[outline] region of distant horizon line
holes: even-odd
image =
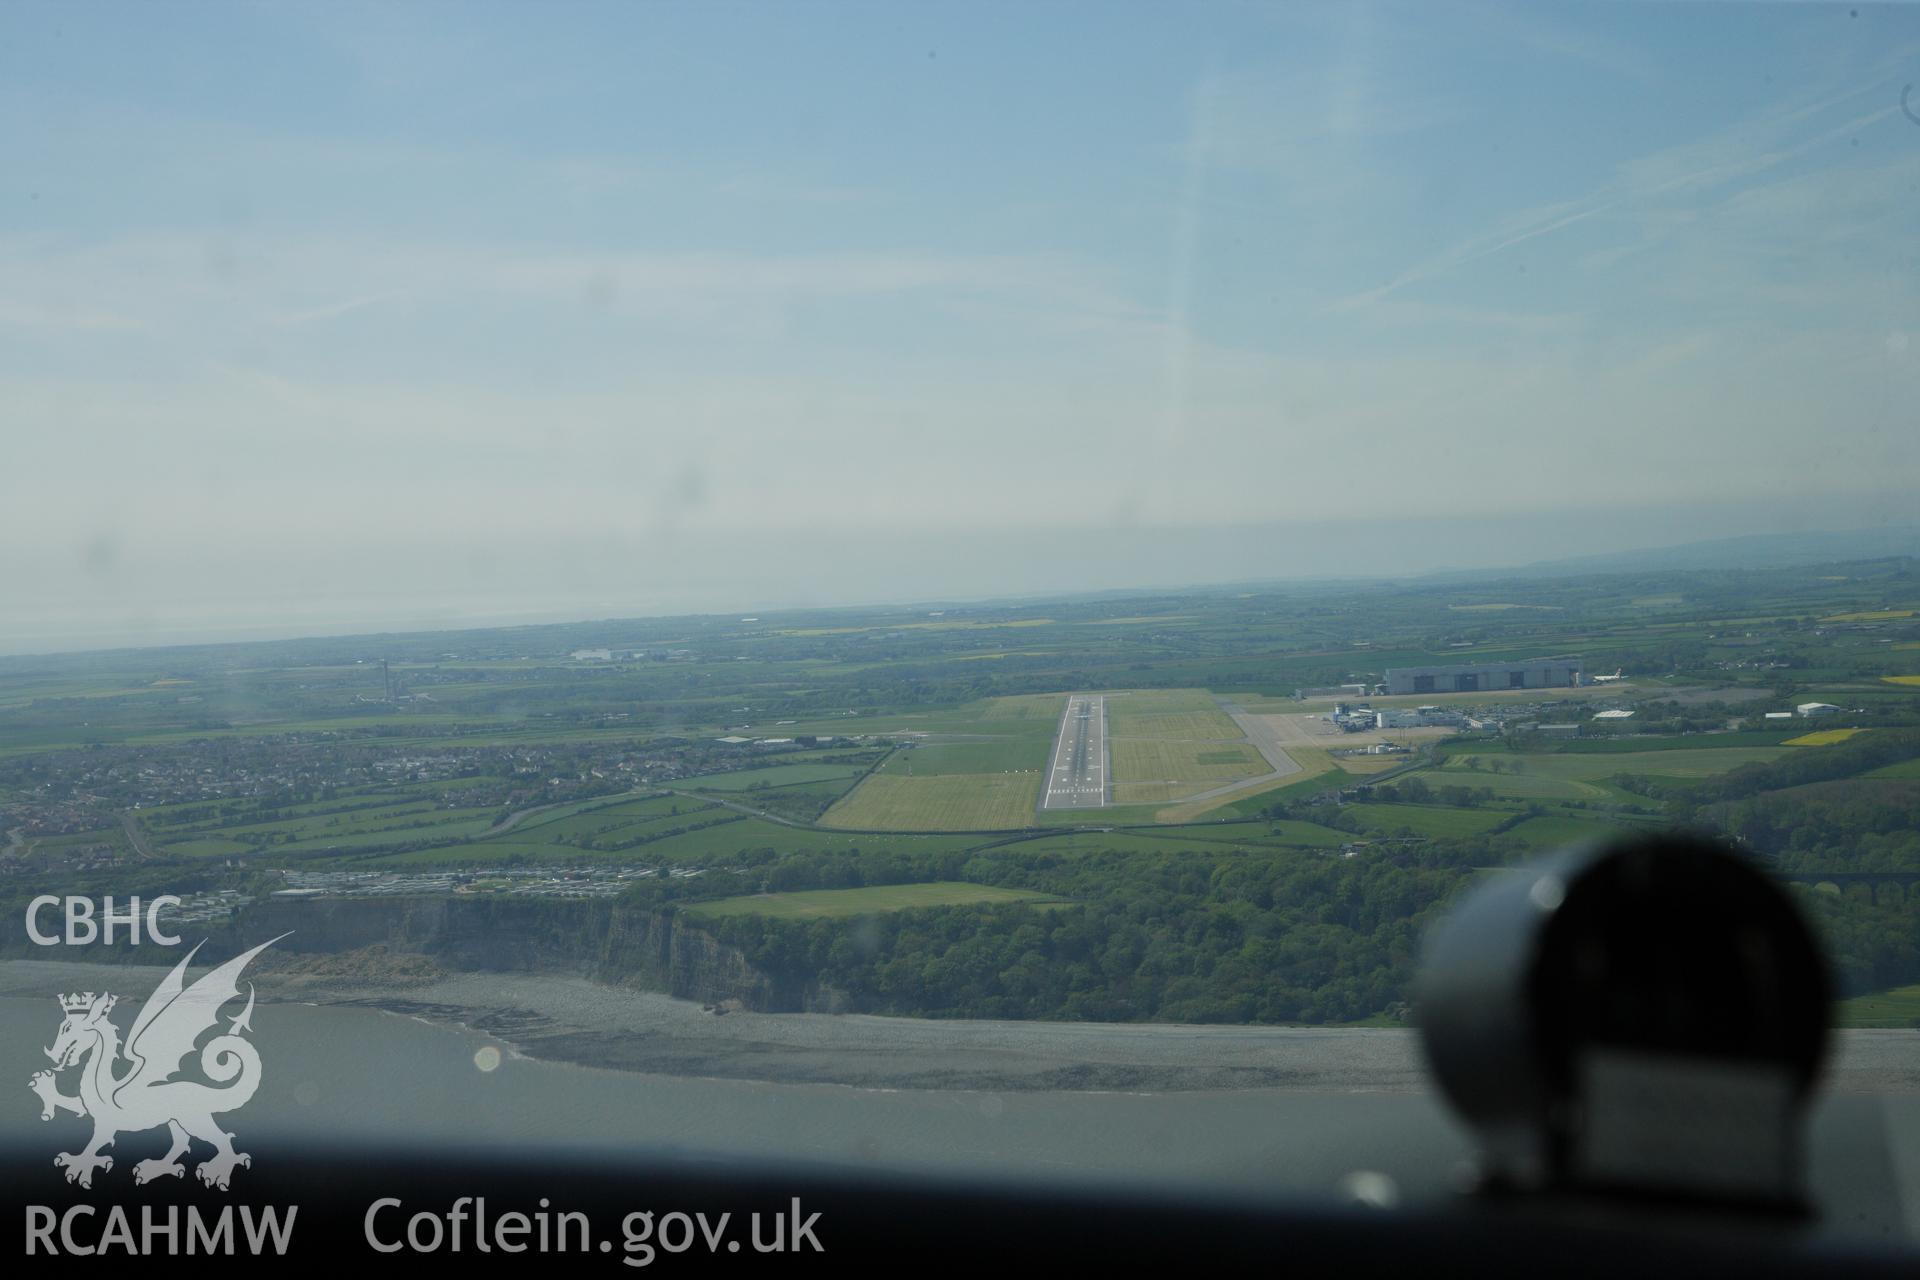
[[[1754,571],[1820,563],[1860,563],[1920,555],[1920,524],[1733,535],[1479,567],[1430,567],[1413,571],[1367,570],[1226,578],[1181,584],[1154,582],[1073,590],[1041,589],[1000,594],[851,599],[834,603],[785,604],[772,601],[732,607],[590,614],[574,606],[462,613],[440,619],[385,623],[340,615],[338,621],[308,624],[312,629],[289,629],[285,623],[246,623],[196,628],[198,637],[105,644],[75,637],[75,643],[47,648],[16,648],[0,639],[0,661],[180,649],[489,631],[525,628],[710,619],[761,613],[796,614],[936,608],[985,608],[1169,594],[1210,594],[1242,589],[1433,582],[1447,579],[1497,581],[1514,575],[1543,573],[1561,566],[1581,576],[1650,571],[1688,572],[1684,565],[1608,566],[1605,562],[1745,545],[1808,543],[1824,539],[1909,537],[1917,541],[1913,552],[1839,553],[1830,561],[1814,558],[1716,567]]]

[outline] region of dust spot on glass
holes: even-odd
[[[603,311],[608,310],[618,301],[620,292],[618,280],[610,269],[600,268],[589,275],[584,285],[583,298],[588,308]]]
[[[704,470],[697,464],[690,463],[682,468],[675,479],[671,497],[675,504],[682,510],[692,510],[705,504],[708,492],[707,476]]]
[[[1392,1209],[1398,1207],[1400,1196],[1396,1182],[1388,1175],[1376,1171],[1358,1170],[1347,1175],[1340,1183],[1340,1195],[1351,1203],[1377,1209]]]
[[[474,1065],[483,1073],[490,1073],[496,1070],[501,1064],[502,1056],[498,1048],[488,1045],[477,1050],[473,1056]]]
[[[229,280],[237,274],[236,256],[231,242],[222,236],[210,240],[205,247],[204,270],[209,277],[222,281]]]
[[[111,573],[117,566],[120,554],[119,539],[112,534],[101,533],[88,540],[80,549],[80,558],[83,569],[93,576],[102,577]]]
[[[1558,876],[1547,875],[1536,880],[1529,891],[1529,898],[1535,905],[1543,910],[1551,911],[1560,906],[1565,898],[1565,885]]]

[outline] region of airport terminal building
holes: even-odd
[[[1493,663],[1388,669],[1386,673],[1386,693],[1391,694],[1429,694],[1517,689],[1570,688],[1581,683],[1581,659],[1565,656]]]

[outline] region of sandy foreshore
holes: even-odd
[[[367,1007],[467,1027],[502,1040],[528,1056],[591,1066],[678,1076],[910,1089],[1177,1091],[1283,1087],[1344,1091],[1418,1092],[1428,1087],[1416,1033],[1410,1030],[924,1020],[857,1015],[717,1013],[667,995],[594,983],[580,976],[546,973],[452,973],[425,967],[372,980],[352,972],[270,969],[256,976],[260,1000]],[[1826,1086],[1841,1092],[1920,1093],[1920,1031],[1841,1032]],[[112,990],[132,1001],[144,995],[163,974],[164,968],[11,959],[0,963],[0,996],[37,997],[75,989]]]

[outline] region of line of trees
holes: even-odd
[[[1467,856],[1442,852],[1436,843],[1353,860],[1306,853],[1184,852],[1161,856],[1115,853],[1034,856],[1010,850],[940,855],[881,854],[788,859],[762,871],[710,872],[691,885],[647,883],[629,901],[715,896],[769,875],[787,889],[952,878],[1042,890],[1071,900],[1069,905],[934,908],[845,919],[798,921],[746,914],[701,923],[767,974],[815,979],[841,992],[856,1011],[936,1017],[1201,1022],[1340,1022],[1405,1008],[1421,934],[1430,918],[1465,881]]]

